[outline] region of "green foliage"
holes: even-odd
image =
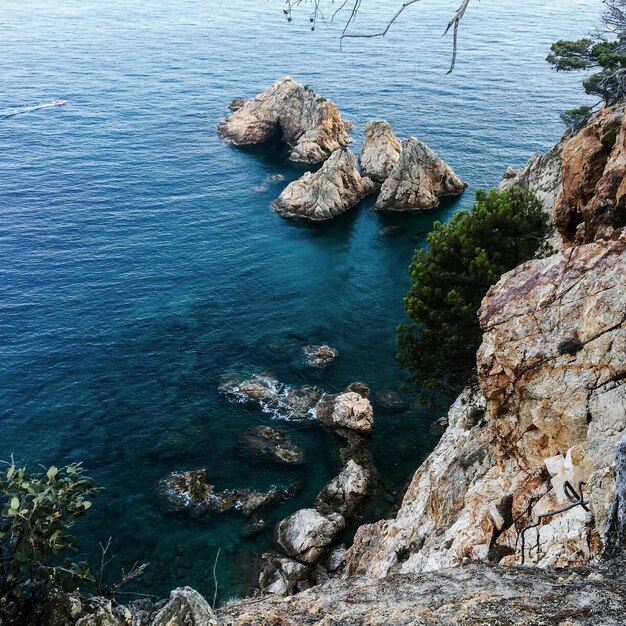
[[[397,560],[401,563],[407,560],[410,556],[411,552],[409,548],[405,546],[402,546],[396,550],[396,556]]]
[[[592,107],[582,106],[577,108],[569,110],[561,114],[560,118],[567,128],[573,131],[578,131],[586,125],[590,118],[593,112]]]
[[[79,463],[59,469],[53,465],[42,473],[31,474],[23,467],[18,467],[11,461],[6,471],[0,473],[0,623],[28,623],[39,607],[41,601],[53,587],[70,591],[82,586],[89,586],[95,583],[86,562],[75,563],[64,557],[64,553],[75,548],[76,538],[68,533],[75,523],[91,506],[90,497],[99,490],[91,479],[85,475]]]
[[[574,41],[561,40],[551,45],[551,52],[547,57],[547,61],[560,71],[584,70],[599,69],[583,82],[586,93],[601,96],[607,105],[622,99],[625,95],[621,70],[626,69],[626,35],[622,32],[615,41],[602,40],[596,41],[586,38]]]
[[[505,191],[478,191],[473,210],[457,212],[448,224],[436,222],[433,231],[428,237],[428,249],[418,250],[410,267],[411,285],[405,304],[410,323],[398,327],[399,364],[408,371],[408,386],[416,391],[423,402],[434,403],[438,394],[455,392],[465,384],[475,365],[475,354],[481,340],[481,332],[476,313],[489,287],[497,282],[501,275],[534,256],[541,246],[548,231],[548,218],[537,198],[528,190],[512,187]]]

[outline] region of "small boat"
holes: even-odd
[[[57,106],[62,106],[67,104],[68,103],[64,100],[58,100],[53,103]]]

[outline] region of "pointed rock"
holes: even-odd
[[[273,205],[277,212],[285,218],[299,218],[314,221],[323,221],[331,219],[347,211],[366,196],[374,191],[376,187],[375,183],[366,177],[361,177],[356,168],[356,160],[350,149],[342,149],[334,152],[316,173],[307,172],[299,179],[288,185]]]
[[[383,120],[373,120],[368,123],[365,128],[363,148],[359,159],[362,175],[366,176],[379,183],[384,182],[392,173],[400,157],[401,149],[401,142],[394,134],[389,124]]]
[[[428,146],[414,138],[410,137],[402,142],[402,151],[399,159],[390,177],[383,183],[379,197],[374,207],[377,212],[397,212],[432,209],[438,206],[442,197],[460,195],[467,186],[445,162]]]
[[[318,163],[324,161],[337,149],[348,145],[350,141],[347,132],[349,126],[343,121],[337,108],[332,102],[316,94],[313,90],[288,77],[283,77],[254,98],[245,102],[237,101],[238,109],[223,122],[218,125],[217,132],[225,140],[235,145],[251,145],[265,142],[278,133],[282,133],[283,139],[292,149],[289,157],[292,161],[308,163]]]

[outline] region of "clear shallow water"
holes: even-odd
[[[407,12],[385,40],[351,41],[339,52],[339,24],[310,33],[304,8],[290,25],[282,20],[282,3],[191,1],[171,3],[72,0],[19,2],[3,0],[0,115],[0,167],[0,457],[47,464],[81,460],[105,488],[83,527],[83,548],[97,550],[97,541],[113,535],[118,567],[139,560],[152,563],[141,586],[149,593],[164,594],[174,585],[190,584],[212,595],[211,569],[218,547],[223,548],[218,569],[223,598],[244,591],[249,551],[268,548],[271,536],[243,540],[244,521],[234,516],[196,520],[168,512],[157,491],[157,482],[171,471],[204,467],[217,488],[302,483],[300,496],[268,512],[270,521],[308,504],[338,468],[338,441],[316,424],[281,424],[307,449],[309,462],[304,471],[254,467],[237,450],[237,435],[249,425],[269,423],[268,417],[240,405],[231,405],[216,390],[223,375],[241,368],[270,370],[286,383],[312,383],[334,391],[359,378],[376,390],[399,387],[393,330],[403,318],[402,298],[408,287],[407,265],[433,223],[472,203],[473,189],[496,185],[507,165],[521,166],[532,152],[547,149],[562,132],[557,114],[584,102],[578,75],[553,73],[543,59],[552,40],[588,34],[599,13],[598,1],[483,0],[470,8],[461,29],[459,67],[447,77],[451,40],[439,37],[457,2],[424,3]],[[283,186],[263,182],[272,173],[295,179],[303,171],[286,163],[275,150],[237,150],[221,142],[213,131],[233,97],[249,97],[287,73],[335,101],[354,126],[355,150],[367,119],[386,117],[400,136],[416,135],[437,150],[471,186],[461,200],[428,214],[410,219],[382,218],[372,213],[369,202],[334,223],[316,228],[284,222],[269,207]],[[432,414],[414,405],[408,415],[378,416],[373,450],[384,484],[401,486],[436,442]],[[342,352],[336,363],[322,373],[304,369],[299,352],[301,345],[327,341]],[[386,20],[391,5],[381,0],[367,0],[354,29],[369,31]],[[68,100],[68,107],[14,112],[59,98]]]

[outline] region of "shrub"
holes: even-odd
[[[402,546],[396,550],[396,556],[397,560],[401,563],[409,559],[411,553],[409,548],[405,546]]]
[[[410,323],[398,327],[399,365],[407,370],[407,383],[425,403],[436,404],[438,393],[451,394],[464,385],[475,366],[475,354],[481,340],[481,332],[476,313],[489,287],[497,282],[501,275],[534,256],[548,232],[548,218],[536,196],[528,190],[512,187],[505,191],[477,191],[474,209],[456,213],[448,224],[436,222],[428,240],[428,248],[417,251],[410,269],[411,288],[404,302]]]
[[[0,623],[13,624],[31,624],[47,594],[55,587],[70,591],[82,586],[94,585],[87,562],[74,563],[69,559],[63,559],[63,553],[75,548],[76,538],[68,533],[77,520],[84,515],[91,505],[89,498],[99,490],[92,479],[86,476],[80,464],[73,464],[61,469],[53,466],[41,473],[29,474],[25,467],[17,467],[13,460],[0,475]]]

